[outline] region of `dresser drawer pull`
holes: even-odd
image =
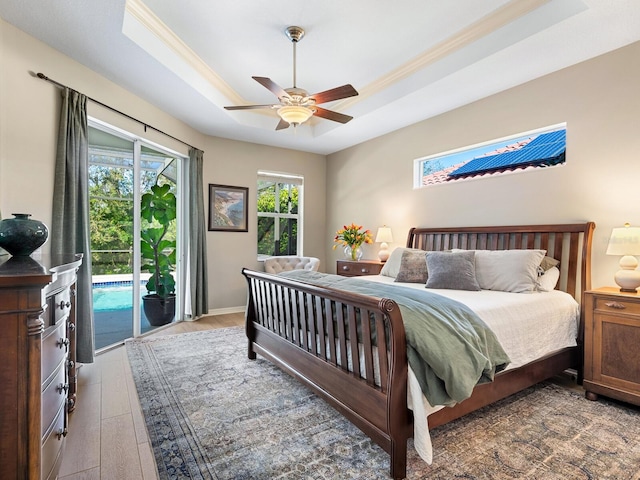
[[[68,392],[69,388],[69,384],[67,383],[60,383],[56,388],[57,392],[61,394],[65,394]]]
[[[369,269],[367,268],[362,268],[361,271],[361,273],[369,273]]]
[[[56,433],[56,435],[58,439],[59,440],[64,437],[66,437],[68,433],[68,429],[66,427],[64,428],[60,428]]]
[[[342,268],[343,271],[347,271],[349,270],[349,266],[347,265],[343,265]]]
[[[61,310],[65,310],[63,309],[68,308],[72,305],[71,304],[69,301],[60,301],[59,305],[58,305]]]
[[[61,337],[56,343],[56,344],[60,349],[65,348],[69,346],[70,340],[67,338],[63,338]]]
[[[609,302],[605,303],[606,306],[611,308],[618,309],[626,309],[626,306],[623,304],[618,302],[612,301],[614,302]]]

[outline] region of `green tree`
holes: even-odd
[[[275,219],[271,217],[264,217],[258,216],[258,253],[266,255],[282,255],[298,253],[287,249],[290,242],[296,249],[298,223],[296,219],[280,218],[280,228],[279,249],[276,254]],[[272,182],[261,182],[258,185],[257,208],[258,212],[298,214],[299,190],[297,185],[279,184],[278,208],[276,211],[276,184]]]
[[[108,167],[97,165],[90,165],[89,172],[90,222],[90,232],[93,268],[93,274],[107,274],[132,273],[131,254],[131,249],[133,241],[133,226],[132,222],[133,208],[133,188],[130,169]],[[100,252],[101,250],[114,252]]]
[[[90,163],[89,168],[90,233],[90,240],[92,252],[92,274],[111,274],[132,273],[133,225],[133,169],[128,165],[107,165],[109,158],[97,164],[100,159],[96,158],[96,163]],[[148,191],[156,182],[157,174],[152,171],[143,170],[141,181],[141,188],[142,192]],[[157,179],[159,184],[169,183],[174,194],[176,186],[163,176]],[[175,228],[167,233],[166,240],[176,240]]]

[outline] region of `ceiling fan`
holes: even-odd
[[[319,107],[319,104],[359,95],[352,85],[348,84],[328,90],[310,95],[306,90],[296,87],[296,45],[303,37],[305,33],[302,28],[295,26],[286,27],[285,33],[293,45],[293,87],[284,89],[267,77],[252,76],[252,78],[276,95],[280,103],[261,105],[224,106],[228,110],[272,109],[277,111],[280,118],[276,130],[286,129],[291,125],[297,126],[308,120],[311,116],[315,116],[345,124],[354,117]]]

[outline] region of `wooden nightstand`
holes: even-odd
[[[344,276],[378,275],[383,267],[384,263],[379,261],[369,260],[350,261],[348,260],[337,260],[337,274]]]
[[[604,287],[585,293],[584,379],[583,386],[586,391],[586,397],[591,400],[596,400],[599,394],[638,405],[640,405],[640,294],[623,293],[614,287]]]

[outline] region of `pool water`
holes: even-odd
[[[101,311],[118,310],[131,309],[133,304],[132,300],[133,296],[133,285],[111,285],[109,286],[93,286],[93,307],[94,311]]]

